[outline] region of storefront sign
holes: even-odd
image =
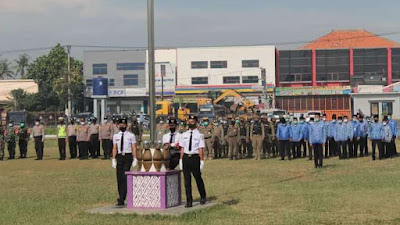
[[[123,89],[111,89],[108,91],[108,95],[111,97],[124,97],[125,95],[125,90]]]
[[[313,95],[337,95],[350,94],[351,92],[351,87],[349,86],[339,86],[335,87],[290,87],[276,88],[275,91],[276,96],[294,96]]]

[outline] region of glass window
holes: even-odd
[[[390,114],[388,113],[392,114],[393,112],[393,103],[391,102],[382,102],[382,114],[385,115]]]
[[[254,67],[258,68],[259,66],[259,60],[242,60],[242,67],[245,68],[254,68]]]
[[[350,65],[349,62],[349,50],[317,50],[316,53],[317,78],[317,81],[349,81],[350,77],[349,76]]]
[[[376,101],[375,103],[370,103],[371,109],[371,115],[379,115],[379,105]]]
[[[191,68],[194,69],[204,69],[208,68],[208,61],[192,61],[191,64]]]
[[[144,70],[145,68],[145,63],[117,63],[117,70]]]
[[[92,79],[86,79],[86,86],[88,87],[92,87],[93,85]]]
[[[208,77],[192,77],[192,84],[208,84]]]
[[[400,81],[400,48],[392,48],[392,77],[393,81]]]
[[[93,73],[94,75],[103,74],[107,74],[107,64],[94,64],[92,65],[93,69]]]
[[[124,86],[137,86],[138,84],[138,75],[136,74],[127,74],[123,76],[124,80]]]
[[[223,83],[226,84],[235,84],[240,83],[240,76],[226,76],[224,77],[223,78]]]
[[[210,64],[210,68],[227,68],[227,61],[211,61]]]
[[[285,51],[279,51],[279,66],[280,71],[279,78],[281,83],[302,82],[307,83],[311,83],[312,75],[312,50],[287,50]]]
[[[115,86],[115,79],[109,79],[109,86]]]
[[[257,84],[259,81],[258,76],[243,76],[242,79],[242,83],[245,84],[252,83]]]
[[[387,49],[354,49],[354,76],[363,79],[358,82],[358,84],[380,84],[386,79],[387,75]]]

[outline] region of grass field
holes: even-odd
[[[222,160],[207,161],[204,176],[208,197],[220,204],[212,208],[178,217],[119,215],[94,215],[85,213],[85,210],[99,206],[115,203],[117,198],[116,177],[110,161],[98,160],[81,161],[75,160],[57,161],[58,153],[55,140],[48,140],[45,144],[45,161],[34,161],[34,150],[31,142],[28,151],[29,158],[0,162],[0,224],[80,224],[84,225],[117,224],[142,224],[146,225],[155,224],[163,225],[174,224],[244,224],[248,225],[257,224],[400,224],[400,158],[390,159],[382,161],[372,161],[370,157],[341,161],[336,158],[324,160],[324,169],[313,169],[313,161],[302,159],[291,161],[281,161],[273,159],[259,161],[249,160],[234,161]],[[195,190],[195,198],[199,197]]]

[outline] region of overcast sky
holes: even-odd
[[[312,40],[329,32],[333,29],[366,29],[377,34],[400,31],[400,0],[392,0],[379,1],[367,0],[337,0],[333,1],[315,0],[283,0],[277,1],[263,0],[155,0],[156,30],[156,46],[205,46],[220,45],[265,44]],[[26,49],[52,46],[57,43],[79,45],[147,46],[146,15],[146,0],[0,0],[0,52],[15,49]],[[77,57],[81,58],[84,48],[73,48],[72,53]],[[396,41],[400,41],[400,35],[392,35],[386,37]],[[296,48],[300,45],[286,45],[278,47],[284,49]],[[33,51],[28,53],[35,57],[46,51]],[[5,54],[0,58],[11,58],[14,54]]]

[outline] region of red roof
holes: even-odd
[[[376,35],[365,30],[333,30],[332,32],[313,41],[299,48],[300,49],[329,49],[352,48],[368,48],[387,47],[391,47],[400,46],[399,43],[395,42],[383,37]]]

